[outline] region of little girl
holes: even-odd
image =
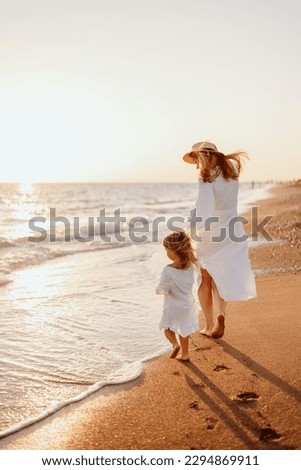
[[[186,233],[182,231],[176,231],[169,234],[164,238],[163,242],[168,258],[173,261],[163,269],[159,284],[156,289],[156,294],[164,294],[164,299],[163,312],[159,328],[164,330],[165,335],[172,345],[172,350],[169,357],[176,358],[181,347],[181,355],[177,359],[184,361],[189,361],[188,347],[189,335],[194,332],[199,330],[199,308],[196,302],[192,291],[195,280],[195,270],[194,265],[197,261],[191,245],[190,239]],[[177,340],[176,333],[179,336],[180,346]]]

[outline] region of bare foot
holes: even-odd
[[[212,338],[216,339],[220,338],[224,335],[225,323],[225,317],[222,315],[221,315],[217,317],[217,323],[214,328],[212,332]]]
[[[172,359],[176,357],[180,349],[180,347],[178,343],[177,343],[173,345],[173,348],[169,356],[169,358],[173,358]]]
[[[180,356],[176,358],[178,360],[187,362],[191,360],[190,359],[189,356]]]
[[[210,337],[212,336],[212,332],[209,330],[205,328],[204,329],[200,331],[200,335],[201,334],[205,336]]]

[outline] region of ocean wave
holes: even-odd
[[[72,397],[61,402],[54,403],[41,413],[29,419],[23,421],[1,431],[0,434],[0,439],[1,439],[17,432],[43,420],[57,412],[65,406],[81,401],[108,385],[118,385],[132,381],[138,378],[141,374],[143,370],[143,364],[140,362],[133,362],[125,361],[119,370],[115,372],[113,376],[109,377],[107,381],[103,381],[97,382],[90,386],[84,391]]]
[[[27,231],[15,231],[19,236],[14,238],[8,235],[0,237],[1,258],[0,263],[0,272],[4,277],[3,285],[11,281],[6,276],[12,271],[25,268],[31,265],[36,265],[58,257],[62,257],[83,252],[109,249],[122,247],[137,243],[137,238],[135,241],[131,240],[129,222],[135,217],[143,223],[143,217],[146,222],[135,226],[139,229],[145,228],[145,232],[138,235],[138,239],[146,234],[148,239],[143,243],[148,243],[152,237],[147,235],[154,235],[159,238],[158,232],[163,233],[165,223],[152,225],[153,220],[159,216],[165,216],[166,220],[178,216],[187,218],[194,203],[188,201],[187,196],[180,201],[180,197],[166,197],[161,193],[160,198],[150,197],[149,201],[144,201],[145,194],[140,199],[140,206],[133,207],[131,213],[128,206],[125,215],[128,220],[120,223],[118,228],[115,222],[106,221],[105,224],[99,224],[93,216],[90,225],[87,215],[78,221],[78,226],[67,225],[67,230],[62,223],[54,224],[50,229],[45,225],[50,223],[46,217],[46,224],[41,227],[36,227],[37,231],[30,234],[33,238],[29,241]],[[240,209],[258,198],[268,197],[271,185],[264,185],[256,190],[243,190],[240,197]],[[148,216],[142,209],[139,213],[144,215],[137,216],[138,210],[142,203],[152,209],[152,217]],[[39,231],[43,226],[43,231],[48,230],[47,239],[39,242],[39,238],[46,232]],[[54,240],[49,240],[49,231],[53,230]],[[110,240],[106,241],[104,235],[108,236]],[[125,237],[126,241],[121,241],[121,236]],[[93,199],[89,206],[95,205]],[[14,225],[9,229],[14,230]]]
[[[3,286],[12,282],[12,280],[2,275],[0,275],[0,286]]]
[[[16,245],[15,241],[11,239],[3,237],[0,237],[0,249],[3,248],[11,247]]]
[[[66,244],[52,247],[48,245],[39,246],[35,248],[32,243],[25,245],[28,249],[19,250],[16,246],[14,250],[10,250],[9,254],[1,258],[0,263],[0,272],[2,275],[6,275],[16,270],[25,268],[31,266],[38,265],[53,259],[92,251],[98,251],[125,247],[131,245],[132,243],[128,241],[122,242],[110,242],[93,241],[84,244],[78,243],[74,243],[66,249]],[[0,286],[12,281],[4,277],[2,283],[0,280]]]
[[[152,205],[156,206],[168,204],[178,204],[180,202],[178,197],[174,199],[160,200],[145,201],[144,204],[148,206],[151,205],[152,207]]]

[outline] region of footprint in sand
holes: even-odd
[[[210,350],[213,348],[210,346],[202,346],[200,347],[196,347],[195,351],[203,351]]]
[[[229,370],[230,368],[224,365],[216,365],[213,370],[217,372],[218,372],[222,370]]]
[[[195,401],[193,402],[188,405],[189,407],[189,408],[193,409],[198,410],[200,409],[199,402],[197,401]]]
[[[257,393],[253,392],[244,392],[237,394],[234,400],[242,402],[251,402],[256,401],[259,399],[259,395]]]
[[[218,419],[210,417],[208,417],[207,419],[206,417],[207,425],[207,429],[209,430],[213,430],[215,428],[218,421]]]
[[[205,385],[202,383],[195,383],[193,386],[193,388],[197,389],[201,388],[205,388]]]
[[[280,439],[282,436],[281,434],[277,433],[274,429],[270,428],[261,428],[260,431],[259,440],[266,442],[267,441]]]

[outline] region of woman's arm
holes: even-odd
[[[215,206],[215,200],[212,183],[205,183],[201,180],[199,180],[198,185],[198,194],[196,204],[197,231],[203,231],[207,225],[210,225],[210,218],[214,216]],[[206,220],[207,224],[205,226]]]

